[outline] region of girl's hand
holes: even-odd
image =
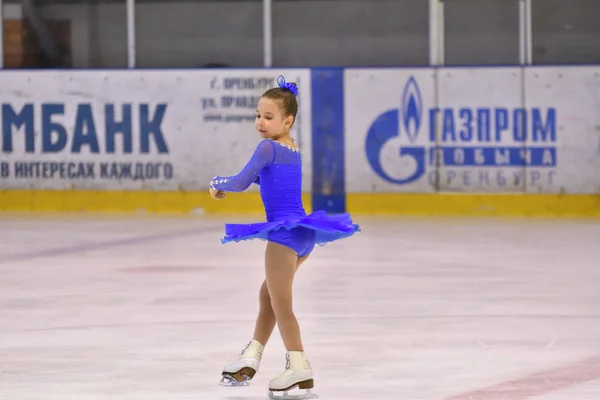
[[[222,199],[224,198],[226,194],[225,192],[221,190],[217,190],[212,188],[209,189],[211,196],[215,199]]]

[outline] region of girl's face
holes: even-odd
[[[277,137],[289,131],[293,121],[293,116],[285,116],[280,105],[280,101],[263,97],[259,100],[256,112],[255,126],[263,138],[272,138]]]

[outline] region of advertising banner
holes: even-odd
[[[242,170],[261,138],[254,126],[255,110],[260,95],[269,88],[277,85],[278,74],[299,85],[299,111],[292,134],[301,147],[305,174],[304,187],[307,192],[311,188],[310,70],[227,70],[45,71],[11,71],[0,73],[0,98],[2,123],[0,171],[0,188],[8,189],[157,190],[204,190],[215,175],[234,175]]]

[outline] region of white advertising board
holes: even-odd
[[[526,176],[526,167],[522,157],[525,157],[525,141],[515,140],[514,135],[519,113],[514,111],[523,109],[522,81],[521,70],[517,68],[470,68],[466,69],[443,69],[438,74],[439,100],[436,113],[438,119],[436,159],[437,171],[431,170],[431,183],[437,180],[439,191],[458,192],[524,192]]]
[[[344,104],[346,188],[347,192],[430,192],[435,189],[429,184],[426,172],[430,169],[426,164],[426,151],[430,146],[430,128],[427,108],[435,102],[434,70],[428,69],[346,69],[344,76]]]
[[[556,128],[548,131],[556,134],[556,161],[557,167],[554,174],[550,174],[546,169],[531,167],[527,184],[527,191],[533,193],[545,192],[556,193],[583,193],[600,194],[600,67],[539,67],[525,69],[525,99],[527,108],[554,109],[556,114]],[[528,136],[527,145],[531,148],[540,146],[539,139],[535,134]]]
[[[444,68],[436,71],[429,69],[349,69],[345,73],[346,187],[349,192],[422,192],[513,193],[517,192],[554,193],[597,193],[600,189],[600,99],[600,68]]]
[[[281,74],[289,81],[296,81],[299,87],[299,111],[292,134],[299,143],[303,155],[304,191],[311,189],[311,91],[309,70],[225,70],[48,71],[7,71],[0,74],[0,98],[2,118],[0,173],[0,189],[156,190],[204,190],[215,175],[227,176],[239,173],[248,161],[261,138],[254,126],[255,107],[259,97],[268,88],[277,86],[277,77]],[[253,184],[249,190],[258,190]]]

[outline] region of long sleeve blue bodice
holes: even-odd
[[[211,182],[211,187],[217,190],[222,190],[228,192],[241,192],[245,190],[253,183],[259,184],[261,197],[264,205],[267,221],[275,221],[290,217],[305,216],[306,213],[302,203],[302,168],[300,152],[272,140],[266,139],[259,143],[248,163],[238,175],[226,177],[216,176]]]

